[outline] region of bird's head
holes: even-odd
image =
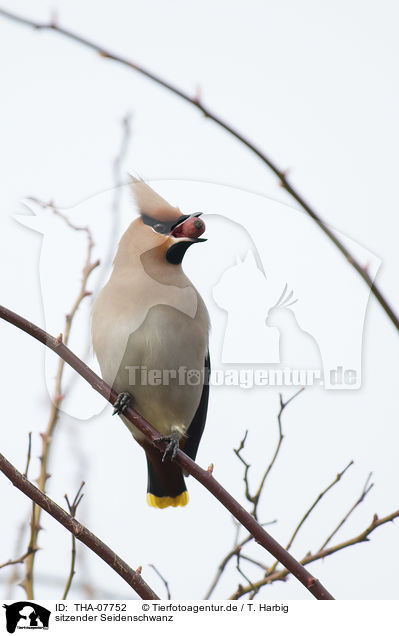
[[[207,240],[199,237],[205,232],[205,223],[200,219],[201,213],[183,215],[179,208],[172,206],[143,181],[132,178],[131,187],[140,216],[129,227],[122,239],[118,251],[119,257],[125,257],[142,256],[149,252],[159,262],[165,264],[180,265],[188,248],[192,245]]]

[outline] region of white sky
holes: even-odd
[[[193,94],[199,84],[204,102],[251,138],[283,168],[289,167],[295,184],[325,220],[383,261],[377,280],[394,306],[399,307],[397,185],[399,133],[397,7],[395,2],[346,2],[286,1],[201,3],[201,7],[179,1],[137,3],[64,0],[32,3],[3,1],[0,6],[43,20],[56,8],[60,23],[128,57]],[[68,304],[64,297],[73,291],[83,254],[79,248],[57,263],[59,286],[53,298],[44,294],[40,274],[41,237],[12,220],[24,196],[33,195],[79,211],[77,203],[113,187],[112,162],[120,146],[121,118],[132,112],[132,137],[124,168],[159,181],[173,203],[224,215],[239,215],[237,200],[243,201],[242,220],[259,218],[258,251],[272,243],[284,249],[294,237],[292,209],[277,203],[268,217],[262,217],[251,191],[282,202],[290,202],[272,175],[245,149],[186,104],[145,79],[55,34],[34,32],[0,18],[1,136],[0,140],[1,303],[57,334]],[[306,390],[284,413],[285,446],[268,484],[260,511],[262,520],[279,519],[270,532],[284,544],[308,505],[352,458],[356,464],[316,511],[293,546],[297,558],[319,546],[360,493],[368,473],[373,470],[374,490],[337,537],[337,542],[360,533],[375,513],[384,516],[398,508],[397,407],[399,342],[396,331],[373,299],[367,310],[363,340],[362,387],[355,391]],[[147,563],[154,563],[169,581],[174,598],[201,598],[235,535],[229,515],[200,485],[189,479],[190,505],[183,510],[154,511],[145,505],[145,457],[123,426],[111,419],[108,407],[101,416],[84,423],[64,415],[55,438],[48,494],[63,506],[63,493],[73,494],[83,477],[87,483],[79,518],[133,566],[142,565],[144,578],[163,596],[162,584]],[[230,391],[226,388],[213,391],[207,428],[197,461],[203,466],[215,463],[215,476],[242,502],[242,469],[232,450],[249,428],[246,456],[252,463],[253,484],[272,455],[276,438],[277,390]],[[3,399],[0,451],[23,470],[29,430],[33,432],[32,478],[37,477],[40,440],[49,409],[45,390],[44,353],[40,345],[11,326],[0,325]],[[338,599],[398,598],[398,525],[391,524],[377,530],[368,543],[343,551],[309,568]],[[70,536],[55,522],[45,516],[37,562],[38,598],[59,598],[69,569]],[[315,249],[325,251],[326,262],[314,264],[345,309],[364,298],[364,286],[320,236]],[[13,556],[17,528],[29,512],[29,503],[4,479],[0,479],[0,496],[6,521],[2,523],[0,563]],[[76,582],[88,577],[109,597],[132,598],[131,590],[95,556],[85,550],[85,562],[79,566]],[[311,598],[295,579],[261,590],[260,598]],[[201,290],[208,285],[211,268],[197,245],[186,265]],[[99,252],[106,239],[106,196],[99,194],[99,211],[89,206]],[[215,598],[227,598],[243,580],[231,564],[215,593]],[[315,245],[302,240],[295,255],[305,262]],[[87,333],[87,316],[83,309],[76,324],[76,338]],[[217,249],[229,250],[230,230],[222,228]],[[197,180],[239,188],[239,195],[231,188],[189,185]],[[6,595],[8,571],[0,572],[0,596]],[[252,545],[247,554],[270,563],[260,549]],[[71,590],[71,598],[83,597],[78,585]],[[246,575],[261,578],[250,565]],[[216,317],[214,341],[220,333]],[[293,256],[287,267],[296,268]]]

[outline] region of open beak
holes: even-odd
[[[192,244],[206,241],[208,239],[200,238],[200,236],[205,232],[205,224],[199,217],[202,213],[197,213],[187,216],[181,217],[175,225],[171,229],[169,236],[174,239],[176,239],[173,245],[167,250],[166,257],[167,261],[172,264],[180,264],[188,248]]]
[[[206,240],[198,238],[205,232],[205,223],[199,218],[202,213],[196,213],[191,215],[182,217],[173,227],[170,233],[170,237],[190,239],[193,242],[202,242]]]

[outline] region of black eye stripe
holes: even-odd
[[[173,221],[169,222],[164,222],[144,214],[141,214],[142,219],[143,223],[153,228],[157,232],[163,234],[169,234],[174,223]]]
[[[177,220],[173,221],[161,221],[159,220],[144,214],[141,214],[142,219],[143,223],[151,227],[158,233],[167,235],[176,227],[191,217],[198,217],[202,214],[201,212],[190,215],[184,215],[180,216]]]

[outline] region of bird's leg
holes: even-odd
[[[156,443],[163,442],[168,442],[162,458],[162,462],[165,462],[166,459],[170,459],[170,461],[174,460],[179,449],[179,442],[180,436],[177,431],[173,431],[170,435],[161,437],[154,440]]]
[[[119,414],[117,415],[123,414],[126,412],[127,408],[132,400],[132,396],[127,392],[122,392],[120,393],[119,393],[115,402],[113,406],[114,406],[114,410],[112,415]]]

